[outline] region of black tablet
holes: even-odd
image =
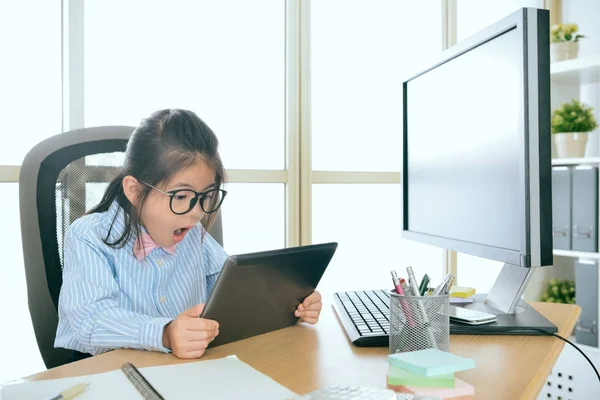
[[[200,317],[215,320],[219,323],[219,334],[208,347],[213,347],[294,325],[299,321],[294,312],[300,303],[315,290],[337,247],[337,242],[286,248],[277,250],[237,255],[228,257],[213,290]]]

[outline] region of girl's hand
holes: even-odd
[[[204,304],[199,304],[185,311],[167,325],[163,332],[163,345],[172,350],[173,354],[179,358],[198,358],[203,355],[208,345],[219,333],[219,326],[216,321],[202,318],[198,318],[204,308]]]
[[[318,321],[322,307],[322,298],[321,294],[317,290],[310,295],[300,304],[295,312],[295,317],[300,317],[301,321],[308,322],[306,323],[314,324]]]

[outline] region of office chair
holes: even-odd
[[[123,161],[126,144],[134,128],[123,126],[111,126],[80,129],[62,133],[45,140],[37,145],[26,155],[20,171],[19,186],[21,227],[29,309],[39,349],[47,369],[65,364],[70,361],[73,351],[54,347],[58,319],[58,301],[62,283],[63,251],[62,247],[64,235],[70,224],[99,202],[108,183],[116,176]],[[221,215],[219,212],[209,232],[219,244],[223,244]]]

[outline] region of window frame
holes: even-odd
[[[317,184],[345,184],[349,183],[364,184],[401,184],[401,172],[333,171],[311,170],[311,87],[310,58],[311,0],[285,0],[285,153],[285,170],[230,169],[226,170],[229,183],[282,183],[286,185],[285,212],[287,247],[312,244],[312,185]],[[85,0],[62,0],[62,131],[84,128],[84,14]],[[457,0],[441,0],[442,50],[456,44]],[[0,165],[0,183],[19,183],[20,165]],[[457,275],[457,252],[444,249],[443,270]],[[562,5],[562,0],[545,0],[544,6],[553,12],[552,20],[557,22]]]

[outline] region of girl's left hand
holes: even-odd
[[[300,317],[301,321],[313,324],[317,323],[322,307],[322,298],[321,294],[317,290],[310,295],[300,304],[295,312],[295,317]]]

